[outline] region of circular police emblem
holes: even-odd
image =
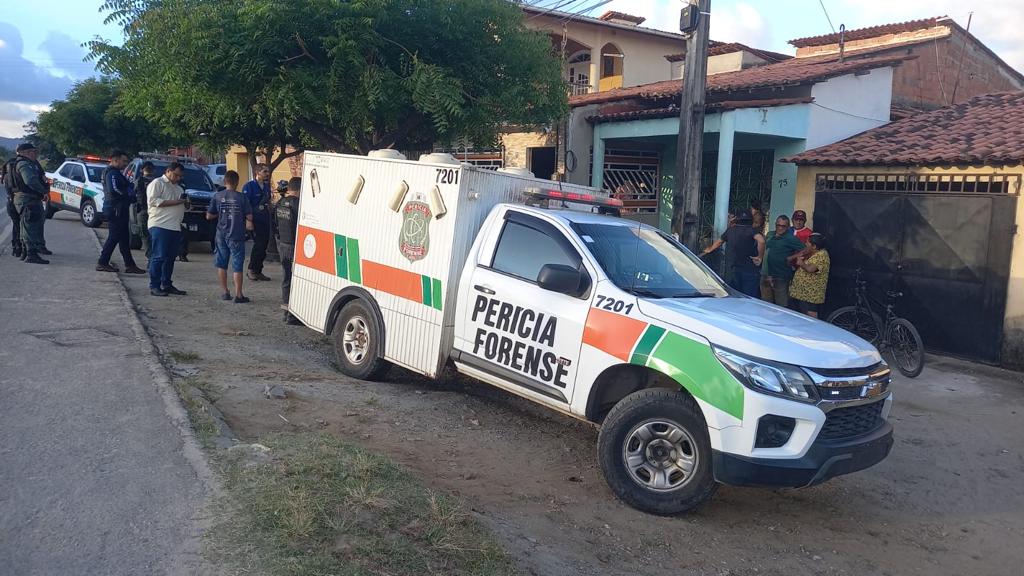
[[[403,224],[400,234],[399,245],[401,253],[411,262],[421,260],[427,255],[429,248],[429,225],[433,216],[428,204],[418,200],[408,201],[403,209]]]
[[[303,242],[303,253],[307,259],[312,259],[316,253],[317,243],[315,237],[311,234],[307,234]]]

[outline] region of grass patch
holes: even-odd
[[[176,351],[171,351],[169,354],[172,359],[176,362],[181,363],[194,363],[200,359],[200,355],[194,352]]]
[[[325,433],[277,434],[262,442],[271,449],[271,459],[256,463],[233,454],[221,459],[229,514],[213,531],[209,551],[215,559],[226,562],[238,574],[248,574],[254,570],[271,575],[508,575],[516,572],[490,533],[470,517],[457,500],[426,488],[411,475],[388,460],[342,442]]]
[[[200,391],[210,403],[215,403],[224,395],[224,390],[221,386],[200,378],[194,377],[190,377],[185,379],[186,384]]]
[[[214,439],[219,433],[218,427],[213,417],[209,412],[206,405],[197,398],[192,390],[195,379],[173,379],[173,384],[178,394],[185,406],[192,426],[195,432],[197,439],[204,448],[214,448]]]

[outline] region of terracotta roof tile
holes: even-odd
[[[845,42],[867,39],[885,35],[917,31],[935,27],[945,16],[927,18],[898,23],[893,23],[845,31]],[[833,44],[840,42],[840,33],[822,35],[791,40],[787,42],[797,48]]]
[[[707,77],[707,93],[713,93],[767,87],[780,87],[815,83],[834,77],[898,65],[911,57],[903,56],[887,56],[848,60],[841,63],[833,59],[801,59],[795,58],[768,65],[712,75]],[[575,96],[569,99],[570,106],[580,106],[633,98],[657,99],[678,96],[681,91],[682,80],[676,79],[637,86]]]
[[[964,103],[928,112],[922,112],[863,133],[840,142],[805,152],[782,160],[799,164],[824,165],[892,166],[965,164],[974,165],[1018,163],[1024,161],[1024,90],[979,96]]]
[[[595,115],[587,118],[588,122],[599,123],[629,121],[633,120],[678,117],[679,113],[678,105],[674,104],[666,107],[649,109],[614,111],[606,112],[602,111]],[[810,97],[795,98],[751,100],[737,101],[727,101],[708,103],[705,108],[710,112],[717,112],[729,110],[749,108],[762,108],[775,107],[796,104],[807,104],[814,100]]]

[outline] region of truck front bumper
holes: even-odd
[[[716,480],[727,485],[777,487],[806,487],[823,482],[833,477],[862,470],[877,464],[890,453],[893,443],[893,427],[886,421],[879,428],[861,436],[838,440],[816,440],[803,457],[790,459],[782,458],[752,458],[713,450],[713,467]]]

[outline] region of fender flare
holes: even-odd
[[[374,322],[382,345],[378,347],[378,357],[385,358],[386,338],[386,328],[380,308],[374,296],[365,289],[358,286],[349,286],[337,292],[328,308],[326,320],[324,326],[324,333],[329,336],[333,335],[334,325],[340,312],[345,305],[354,300],[361,300],[368,305],[372,313]]]

